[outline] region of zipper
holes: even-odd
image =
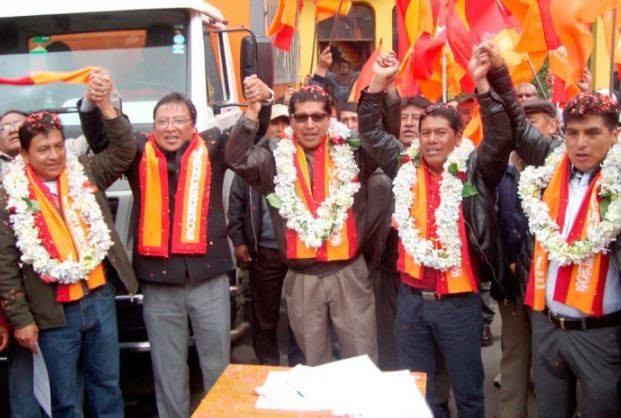
[[[254,211],[252,207],[253,202],[252,195],[252,187],[248,186],[249,192],[250,215],[251,221],[251,228],[254,240],[254,249],[256,254],[258,251],[258,240],[255,229],[255,223],[253,213],[254,215]],[[260,204],[263,202],[259,202]]]

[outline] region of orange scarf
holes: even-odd
[[[207,146],[195,131],[192,139],[181,160],[177,189],[174,197],[175,201],[172,234],[172,247],[169,246],[170,236],[169,190],[166,158],[156,144],[153,133],[149,136],[139,166],[141,209],[139,224],[138,245],[139,254],[147,256],[168,257],[170,253],[177,254],[205,254],[207,250],[207,241],[208,211],[210,200],[211,169]]]
[[[296,143],[296,153],[294,160],[297,175],[295,187],[297,195],[304,203],[307,209],[316,217],[318,207],[329,194],[329,187],[334,169],[334,164],[330,156],[328,140],[324,140],[322,144],[314,151],[313,158],[314,166],[312,188],[310,180],[310,172],[305,153],[302,147]],[[355,219],[351,207],[347,215],[347,219],[340,233],[342,242],[338,245],[333,245],[328,238],[320,248],[316,249],[307,247],[294,230],[286,228],[287,258],[292,259],[315,259],[319,261],[329,261],[348,260],[354,257],[356,253],[357,235]]]
[[[604,288],[609,262],[609,255],[600,253],[585,259],[579,264],[574,264],[561,267],[558,270],[553,300],[571,306],[590,316],[602,316],[602,309]],[[557,167],[547,188],[543,194],[543,200],[549,208],[551,218],[556,220],[561,231],[564,227],[567,204],[569,196],[570,164],[566,154],[562,161]],[[525,298],[525,304],[537,311],[542,311],[546,304],[546,286],[549,261],[547,251],[536,241]],[[588,228],[600,221],[600,215],[598,193],[599,173],[591,181],[568,236],[566,242],[570,243],[576,240],[585,238]]]
[[[29,165],[26,165],[26,171],[30,187],[30,199],[38,202],[40,208],[35,215],[35,224],[38,230],[43,245],[50,257],[61,261],[70,260],[77,261],[79,258],[81,243],[85,243],[88,235],[88,229],[79,212],[71,209],[72,200],[69,194],[69,188],[66,168],[57,179],[60,209],[54,204],[54,199],[49,190],[34,173]],[[70,284],[56,284],[57,301],[62,303],[75,301],[81,299],[87,292],[105,284],[105,277],[103,264],[99,264],[89,275],[85,284],[81,281]],[[81,228],[73,229],[69,227],[68,219],[79,219]],[[42,275],[41,279],[46,282],[55,282],[53,278]]]
[[[461,266],[441,273],[436,290],[438,295],[471,292],[478,292],[478,285],[472,269],[464,220],[460,204],[459,223],[459,232],[462,244],[461,249]],[[417,181],[412,191],[414,198],[414,202],[410,209],[410,213],[416,222],[421,235],[429,239],[430,235],[430,226],[427,219],[428,175],[427,169],[422,163],[417,169]],[[423,278],[423,268],[428,268],[417,263],[407,251],[399,238],[397,267],[399,271],[419,280]]]

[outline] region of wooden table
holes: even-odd
[[[331,411],[307,412],[255,409],[255,404],[258,396],[253,392],[255,388],[262,385],[270,371],[285,371],[288,367],[231,364],[225,370],[193,414],[191,418],[233,417],[237,418],[250,417],[293,417],[308,418],[331,417]],[[426,374],[413,372],[417,378],[416,382],[421,393],[425,394],[426,386]]]

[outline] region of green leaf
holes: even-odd
[[[277,209],[278,209],[282,206],[282,202],[278,196],[277,197],[275,193],[271,193],[266,196],[266,199],[271,206]]]
[[[347,143],[354,151],[359,149],[361,145],[361,142],[359,138],[348,138],[346,141]]]
[[[462,197],[470,197],[474,196],[478,194],[478,192],[476,188],[471,182],[467,181],[466,181],[463,188],[462,193]]]
[[[412,160],[416,167],[420,166],[421,162],[421,154],[419,153],[418,152]]]
[[[600,215],[602,219],[604,218],[608,210],[608,208],[611,202],[611,200],[610,196],[607,196],[602,198],[599,205]]]
[[[456,176],[458,172],[458,168],[457,163],[453,162],[448,166],[448,170],[451,175]]]
[[[28,210],[34,213],[36,213],[40,210],[40,206],[38,202],[37,201],[26,198],[23,198],[28,207]]]

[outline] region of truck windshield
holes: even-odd
[[[108,69],[123,99],[123,110],[134,123],[152,123],[152,110],[158,99],[169,92],[177,91],[185,94],[187,90],[187,71],[188,59],[186,23],[187,17],[185,12],[178,10],[167,10],[165,14],[160,11],[118,12],[108,13],[40,16],[0,19],[0,77],[11,78],[24,77],[40,71],[68,72],[91,66],[100,66]],[[55,83],[45,85],[23,86],[0,85],[0,113],[8,108],[28,111],[52,109],[65,113],[61,116],[65,125],[79,125],[79,120],[75,111],[76,102],[84,95],[85,86],[80,84]]]

